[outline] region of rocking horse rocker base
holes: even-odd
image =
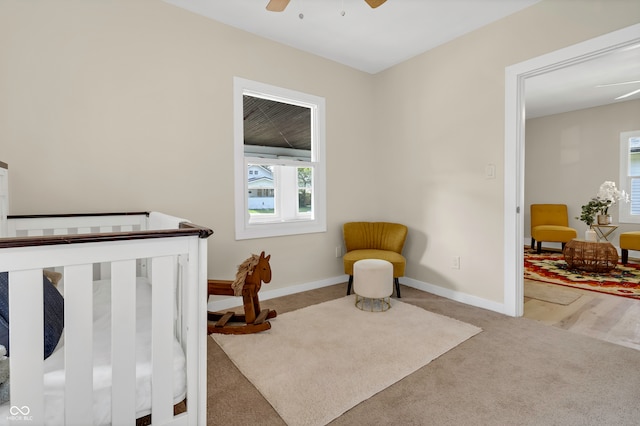
[[[236,281],[222,280],[208,280],[208,295],[238,296],[234,283],[241,283],[241,293],[243,300],[244,315],[232,311],[226,312],[208,312],[208,333],[231,334],[247,334],[259,332],[270,329],[272,324],[267,320],[277,317],[276,311],[267,309],[261,309],[258,294],[262,281],[269,283],[271,279],[271,271],[268,261],[271,256],[264,257],[264,251],[259,258],[255,255],[240,266]],[[245,270],[242,275],[243,266]]]
[[[232,311],[226,312],[208,312],[208,333],[229,334],[249,334],[264,331],[270,329],[271,325],[268,320],[276,317],[278,312],[268,309],[264,309],[256,316],[254,321],[247,321],[245,314],[237,314]]]

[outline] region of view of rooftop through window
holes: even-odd
[[[244,147],[245,157],[251,157],[267,159],[283,159],[303,161],[311,161],[311,109],[306,107],[244,94],[243,99]],[[277,164],[248,164],[248,209],[251,216],[260,215],[264,217],[279,215],[279,204],[276,195],[276,176],[283,177],[280,168],[291,167]],[[297,181],[297,214],[312,214],[312,167],[294,167]]]
[[[323,98],[291,90],[238,78],[234,78],[234,120],[236,172],[236,234],[238,239],[280,235],[286,235],[326,231],[326,204],[324,152],[325,136],[325,103]]]

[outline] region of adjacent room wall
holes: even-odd
[[[469,302],[498,309],[503,300],[504,67],[639,22],[640,4],[636,0],[545,1],[373,76],[235,29],[158,1],[35,1],[3,1],[0,6],[0,158],[10,165],[11,214],[99,211],[158,210],[191,219],[216,231],[209,241],[209,277],[232,279],[238,264],[251,253],[264,250],[272,254],[273,282],[264,290],[331,281],[342,274],[342,260],[335,257],[335,247],[342,244],[341,224],[350,220],[388,220],[406,223],[410,229],[405,252],[408,259],[407,276],[411,283],[427,283],[457,295],[469,295]],[[328,233],[234,241],[233,188],[232,79],[234,75],[325,97],[327,106]],[[485,178],[486,165],[496,165],[496,179]],[[450,268],[453,256],[460,256],[460,269]]]
[[[575,228],[582,238],[587,227],[584,223],[574,218],[581,215],[581,206],[595,196],[601,184],[605,181],[614,181],[619,185],[619,157],[620,133],[640,129],[640,99],[528,120],[526,124],[525,177],[525,243],[530,244],[530,205],[536,203],[556,203],[567,204],[569,213],[569,225]],[[619,233],[627,231],[640,229],[640,225],[630,224],[621,224],[620,228],[608,239],[617,246]],[[616,224],[618,222],[618,209],[616,205],[610,211]]]

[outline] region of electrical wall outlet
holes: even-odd
[[[454,269],[460,269],[460,256],[454,256],[452,259],[451,267]]]
[[[342,247],[340,246],[336,246],[335,250],[335,254],[336,258],[340,258],[342,255]]]

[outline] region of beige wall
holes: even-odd
[[[267,289],[343,275],[341,259],[335,258],[335,247],[343,242],[339,225],[346,219],[374,216],[367,192],[374,167],[369,146],[374,135],[371,128],[372,80],[368,74],[262,39],[158,1],[76,1],[1,2],[0,12],[0,157],[10,165],[11,214],[58,212],[158,210],[190,219],[215,230],[210,240],[209,276],[232,279],[238,265],[251,254],[263,250],[272,254],[273,281]],[[234,241],[232,88],[234,75],[325,97],[327,106],[328,224],[328,233],[244,241]]]
[[[376,76],[377,114],[385,119],[377,122],[380,137],[379,162],[387,161],[395,167],[383,179],[383,193],[389,194],[383,208],[383,216],[394,217],[410,226],[410,234],[406,251],[408,258],[407,275],[421,282],[433,283],[451,290],[493,301],[503,302],[504,239],[504,123],[505,67],[521,62],[636,23],[640,21],[640,1],[554,1],[540,3],[405,62]],[[497,179],[485,179],[485,167],[488,163],[497,165]],[[460,270],[450,268],[453,256],[460,256]]]
[[[526,124],[525,181],[525,235],[530,236],[530,225],[529,206],[534,203],[556,203],[567,204],[569,213],[570,225],[582,235],[587,228],[585,224],[574,217],[581,215],[581,206],[595,196],[601,184],[605,181],[614,181],[619,185],[619,141],[621,132],[640,130],[640,100],[635,100],[528,120]],[[617,246],[619,232],[640,229],[639,225],[623,224],[609,239]],[[614,218],[614,222],[618,222],[618,207],[609,209]]]
[[[271,252],[274,277],[269,289],[335,278],[342,273],[341,260],[335,258],[335,247],[341,243],[341,223],[354,219],[399,221],[409,225],[407,277],[500,303],[503,291],[503,222],[504,67],[635,23],[640,19],[640,4],[636,1],[546,1],[374,76],[253,36],[161,2],[151,1],[35,1],[2,1],[0,8],[0,160],[10,163],[11,214],[82,211],[158,210],[188,218],[215,230],[210,243],[209,276],[232,279],[236,266],[251,252]],[[234,75],[325,97],[327,105],[328,233],[235,242],[233,235],[232,79]],[[483,173],[486,163],[497,164],[497,179],[486,180]],[[451,256],[461,256],[461,270],[450,269]]]

